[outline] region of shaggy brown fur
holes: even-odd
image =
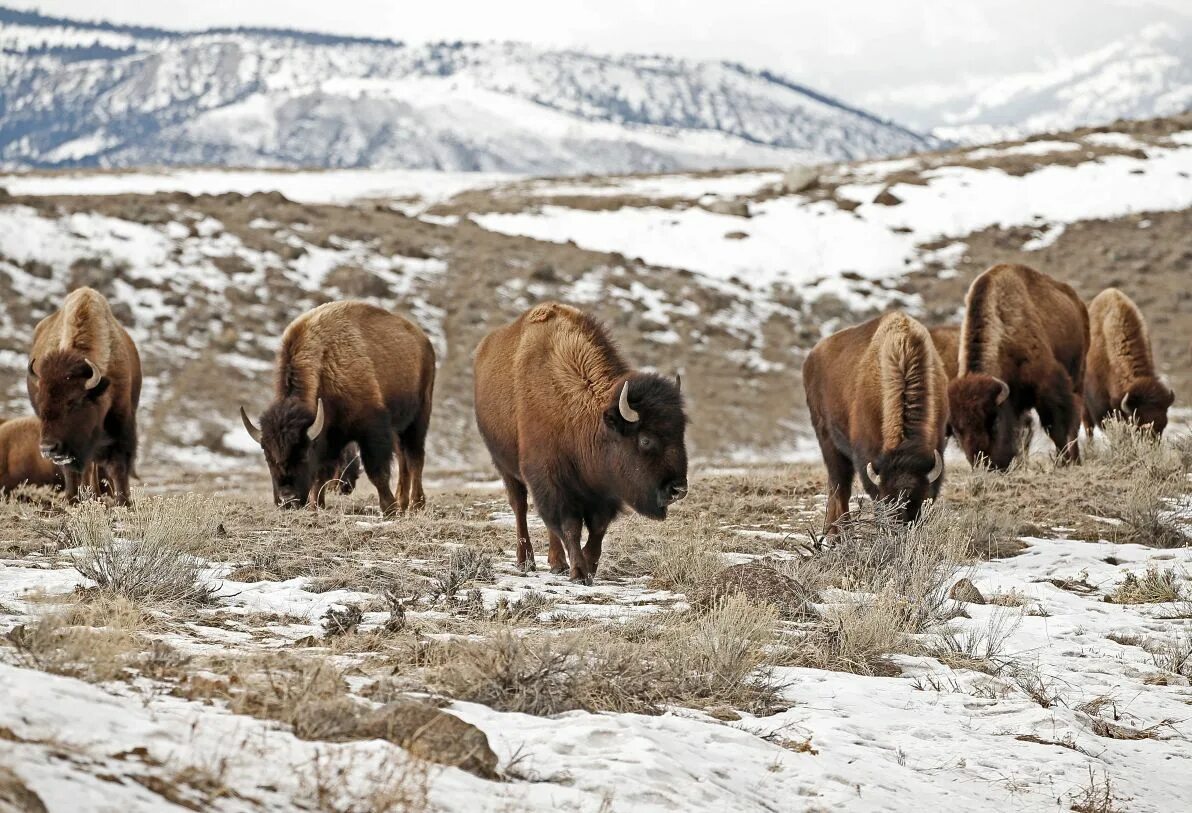
[[[275,399],[262,416],[259,431],[241,409],[246,428],[262,446],[272,478],[275,501],[283,507],[299,507],[313,500],[322,508],[328,481],[335,477],[341,455],[348,443],[357,443],[365,472],[377,489],[382,513],[421,507],[426,502],[422,483],[425,441],[430,419],[435,372],[435,352],[425,333],[407,318],[359,300],[324,304],[295,319],[285,331],[276,361]],[[398,457],[399,475],[396,499],[389,483],[394,455]],[[321,399],[324,415],[322,430],[314,438],[310,436]]]
[[[579,310],[559,303],[545,303],[529,310],[511,324],[493,331],[480,343],[475,356],[475,402],[478,427],[504,482],[516,519],[518,539],[517,564],[525,570],[535,567],[526,519],[528,489],[549,532],[548,562],[553,572],[564,572],[569,558],[571,578],[589,583],[595,577],[606,528],[626,504],[647,517],[664,519],[669,505],[687,494],[687,463],[684,439],[686,420],[677,382],[631,369],[622,359],[603,326]],[[629,410],[638,412],[638,420],[629,420],[619,406],[622,393],[627,392]],[[589,538],[581,550],[581,534],[586,524]]]
[[[863,486],[873,499],[904,499],[906,520],[917,518],[924,500],[937,496],[942,480],[942,455],[946,440],[947,408],[945,367],[927,330],[917,321],[897,311],[841,331],[819,342],[811,351],[803,367],[804,386],[812,420],[829,475],[829,492],[825,531],[834,534],[837,521],[848,509],[854,473],[859,474]],[[870,465],[879,482],[875,482],[867,471]]]
[[[61,486],[64,481],[59,469],[42,455],[39,447],[41,430],[39,421],[35,416],[0,421],[0,491],[9,491],[22,485],[41,486]]]
[[[978,276],[969,288],[960,342],[959,375],[948,387],[952,428],[972,465],[984,458],[995,469],[1007,469],[1017,453],[1026,410],[1034,409],[1063,461],[1080,462],[1076,439],[1080,423],[1085,357],[1089,342],[1089,319],[1084,305],[1071,287],[1024,265],[997,264]]]
[[[1084,382],[1084,420],[1087,432],[1091,437],[1094,426],[1100,426],[1110,414],[1121,413],[1140,426],[1148,426],[1160,436],[1168,423],[1167,413],[1174,400],[1174,394],[1157,376],[1146,323],[1135,303],[1118,289],[1110,288],[1097,295],[1089,305],[1090,339]],[[1125,410],[1121,404],[1127,398]]]
[[[959,351],[961,327],[954,325],[946,325],[929,328],[929,334],[944,364],[947,377],[949,382],[958,377],[959,363]]]
[[[30,401],[41,422],[41,446],[43,453],[61,466],[68,500],[77,501],[84,472],[92,461],[97,465],[96,477],[105,480],[117,505],[130,503],[129,477],[133,472],[137,446],[136,410],[139,402],[142,379],[140,359],[134,341],[116,319],[107,300],[94,289],[80,288],[67,296],[61,309],[42,320],[34,330],[27,384]],[[86,386],[96,373],[99,377],[91,388]]]

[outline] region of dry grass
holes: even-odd
[[[142,608],[120,596],[98,596],[94,600],[75,603],[66,608],[53,611],[31,623],[17,626],[8,635],[9,642],[14,646],[19,662],[28,667],[96,682],[103,682],[124,677],[137,666],[141,658],[162,660],[167,654],[160,648],[155,652],[139,634],[147,626],[148,620]]]
[[[1005,644],[1021,622],[1023,614],[998,608],[983,625],[946,626],[937,633],[935,642],[927,649],[942,662],[954,668],[966,668],[997,675],[1007,666],[1008,661],[1004,656]]]
[[[1098,778],[1091,763],[1088,767],[1088,780],[1087,784],[1069,793],[1070,809],[1076,813],[1124,813],[1125,807],[1119,807],[1120,799],[1114,791],[1108,773],[1104,772]]]
[[[183,604],[206,603],[217,588],[206,580],[203,574],[207,564],[184,551],[215,533],[219,523],[212,500],[190,495],[181,498],[147,498],[132,511],[109,509],[99,502],[82,503],[71,512],[64,523],[63,532],[68,546],[76,551],[70,556],[74,567],[84,576],[96,582],[100,589],[136,601]]]
[[[1127,573],[1125,577],[1105,599],[1109,602],[1119,604],[1141,604],[1175,602],[1180,601],[1183,595],[1181,582],[1182,578],[1173,567],[1161,570],[1152,565],[1141,574]]]
[[[776,615],[768,608],[759,608],[738,598],[728,598],[705,614],[673,616],[663,621],[546,637],[526,637],[504,629],[485,640],[456,641],[429,650],[430,665],[418,674],[435,691],[502,710],[548,715],[574,710],[658,713],[668,704],[699,706],[727,705],[761,711],[776,703],[776,688],[764,666],[767,647],[775,642]]]

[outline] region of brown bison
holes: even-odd
[[[565,572],[569,559],[571,579],[590,584],[595,576],[607,527],[626,505],[651,519],[665,519],[669,506],[687,494],[686,420],[679,382],[629,368],[603,326],[576,308],[557,303],[543,303],[526,312],[515,321],[490,333],[478,346],[475,357],[475,406],[478,427],[503,481],[516,518],[518,567],[533,570],[535,565],[526,519],[528,489],[549,532],[548,562],[553,573]],[[586,524],[588,540],[581,551],[581,536]]]
[[[425,501],[422,477],[435,374],[435,353],[425,333],[409,319],[364,302],[348,301],[321,305],[294,320],[286,329],[276,360],[275,400],[262,415],[258,429],[241,406],[240,414],[246,430],[263,449],[272,480],[275,503],[284,508],[297,508],[313,501],[322,508],[327,485],[335,477],[346,445],[357,443],[365,472],[377,488],[382,514],[421,507]],[[400,469],[396,499],[390,485],[392,463],[396,455]]]
[[[863,486],[872,499],[897,500],[904,504],[903,517],[907,522],[918,518],[924,500],[937,497],[943,479],[947,421],[946,376],[944,365],[926,328],[901,312],[894,312],[833,334],[819,342],[808,355],[803,368],[803,381],[812,421],[828,473],[829,487],[825,533],[836,533],[838,519],[847,512],[855,472]]]
[[[1090,325],[1090,340],[1084,380],[1084,420],[1087,432],[1091,437],[1094,426],[1101,426],[1105,418],[1113,413],[1118,413],[1142,427],[1147,427],[1160,436],[1168,422],[1167,412],[1174,401],[1174,393],[1157,377],[1146,323],[1135,303],[1121,291],[1111,287],[1097,295],[1088,306]]]
[[[43,456],[40,449],[41,428],[39,420],[33,416],[9,420],[0,420],[0,491],[10,491],[22,485],[60,487],[65,483],[60,469]]]
[[[1063,461],[1079,462],[1077,439],[1081,417],[1085,358],[1089,340],[1089,321],[1085,306],[1070,286],[1023,265],[998,264],[979,275],[969,287],[960,343],[959,376],[949,384],[950,424],[971,465],[985,459],[994,469],[1006,470],[1019,451],[1019,440],[1026,425],[1024,414],[1033,407]]]
[[[136,414],[142,383],[140,358],[133,340],[115,318],[107,300],[91,288],[80,288],[67,295],[61,310],[43,319],[35,328],[27,377],[29,399],[41,423],[41,454],[62,468],[67,498],[76,502],[87,465],[96,463],[94,483],[105,481],[116,504],[129,504],[129,476],[133,472],[137,446]]]

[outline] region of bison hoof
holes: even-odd
[[[571,581],[577,584],[581,584],[585,586],[593,586],[594,577],[589,574],[587,575],[575,575],[571,577]]]

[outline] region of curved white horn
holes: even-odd
[[[92,373],[83,386],[88,390],[95,388],[100,382],[102,378],[102,374],[96,366],[88,359],[83,359]]]
[[[629,406],[628,393],[630,382],[626,380],[620,394],[618,407],[621,415],[624,420],[630,423],[637,423],[640,419],[640,414]]]
[[[935,450],[935,464],[932,470],[928,473],[927,477],[928,483],[934,483],[943,474],[944,468],[944,461],[938,450]]]
[[[260,446],[262,435],[261,430],[253,424],[243,406],[240,406],[240,413],[245,429],[256,443]]]
[[[1010,394],[1010,389],[1008,384],[1004,380],[995,377],[994,380],[1000,385],[1001,390],[996,400],[996,404],[1000,406],[1002,404],[1006,401]]]
[[[35,362],[35,358],[31,357],[29,363],[27,373],[30,378],[37,379],[38,375],[36,374],[34,366]]]
[[[675,377],[675,381],[676,389],[681,392],[681,388],[682,384],[681,374],[676,373]]]
[[[880,485],[881,481],[881,477],[877,473],[873,466],[872,462],[868,462],[866,468],[866,473],[869,479],[876,485]]]
[[[1128,392],[1122,399],[1120,406],[1120,411],[1125,414],[1129,416],[1133,412],[1128,405],[1130,395]]]
[[[314,421],[307,431],[307,435],[310,440],[316,440],[322,432],[324,427],[325,417],[323,402],[320,397],[317,401],[316,415]]]

